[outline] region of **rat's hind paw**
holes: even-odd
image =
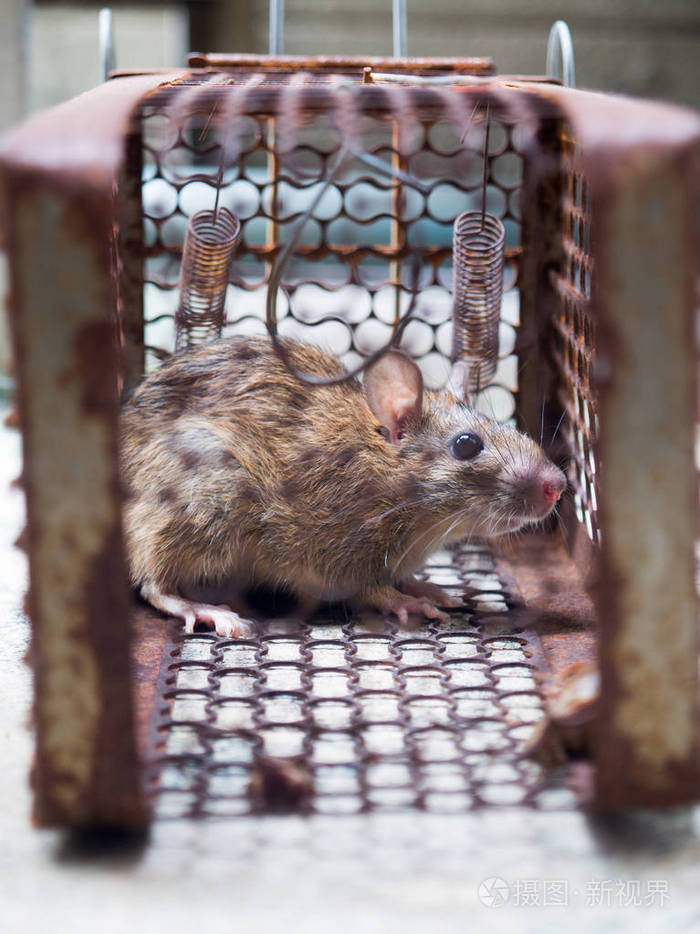
[[[455,608],[463,606],[463,596],[453,596],[441,586],[427,581],[421,580],[413,576],[409,576],[398,583],[396,588],[403,594],[424,599],[437,606],[448,608]]]
[[[417,614],[430,619],[444,620],[448,617],[429,600],[423,597],[412,597],[392,587],[384,587],[374,591],[367,599],[367,603],[386,615],[395,614],[402,626],[407,625],[409,614]]]
[[[247,638],[252,632],[251,625],[243,619],[228,606],[224,604],[218,606],[190,601],[179,596],[162,593],[156,585],[144,584],[141,589],[141,596],[153,606],[167,614],[183,620],[186,633],[193,633],[197,621],[213,625],[216,634],[223,637]]]

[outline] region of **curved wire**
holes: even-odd
[[[310,385],[326,386],[344,383],[352,380],[389,350],[396,347],[407,325],[412,317],[418,293],[418,282],[420,265],[419,257],[415,255],[412,269],[411,298],[407,311],[394,325],[391,337],[383,346],[365,358],[361,364],[340,376],[334,377],[320,377],[298,370],[293,363],[285,345],[278,335],[276,315],[277,305],[277,296],[283,272],[289,258],[298,245],[304,227],[341,168],[344,161],[349,154],[355,155],[354,148],[343,143],[330,169],[324,183],[316,194],[289,241],[278,256],[271,271],[268,286],[265,323],[275,351],[287,369],[299,380]]]

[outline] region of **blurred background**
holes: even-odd
[[[408,0],[408,55],[491,56],[500,73],[543,74],[547,34],[553,21],[561,17],[569,23],[573,35],[578,86],[660,99],[700,107],[700,0],[572,0]],[[54,0],[0,0],[0,67],[4,84],[0,100],[0,132],[32,112],[83,92],[99,82],[98,25],[99,4],[58,2]],[[267,53],[269,0],[191,0],[184,2],[125,3],[113,0],[116,66],[121,69],[161,68],[184,65],[188,50]],[[286,0],[285,51],[290,54],[392,54],[391,1],[383,0]],[[9,365],[4,315],[0,315],[0,383]],[[0,305],[6,289],[4,257],[0,251]]]
[[[408,0],[408,50],[410,55],[491,56],[500,72],[534,74],[544,71],[546,37],[552,21],[565,18],[572,30],[579,86],[665,99],[697,107],[700,103],[700,1],[692,0],[558,0]],[[22,0],[0,0],[0,60],[6,91],[0,98],[0,129],[28,113],[84,91],[98,82],[97,4]],[[268,0],[190,0],[186,2],[123,3],[113,3],[117,68],[181,66],[189,49],[201,51],[267,52],[268,38]],[[391,1],[387,0],[286,0],[285,52],[292,54],[353,54],[384,55],[391,54]]]

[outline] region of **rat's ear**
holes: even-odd
[[[452,394],[457,401],[466,405],[470,405],[469,384],[469,366],[466,360],[460,359],[453,364],[446,388],[447,391]]]
[[[392,350],[386,353],[365,370],[363,380],[364,391],[370,408],[382,427],[386,429],[390,441],[395,444],[399,442],[406,424],[419,418],[422,412],[423,390],[422,374],[418,366],[401,352]]]

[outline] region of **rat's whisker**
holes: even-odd
[[[550,442],[550,447],[554,442],[558,432],[562,424],[566,414],[565,408],[562,412],[555,429],[552,438]]]

